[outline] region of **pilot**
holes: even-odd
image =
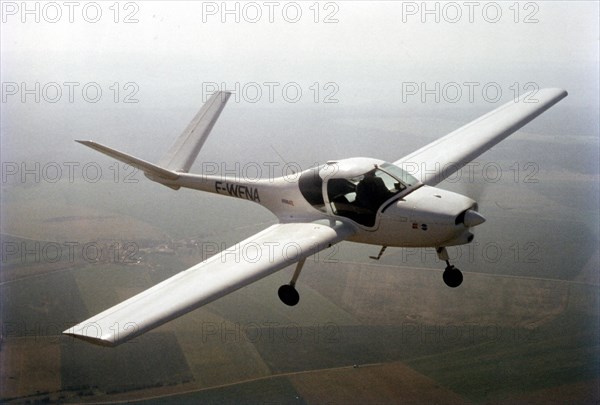
[[[356,188],[356,200],[357,204],[374,212],[379,208],[380,204],[393,195],[386,186],[382,178],[375,176],[375,169],[366,173],[363,178],[358,184]]]

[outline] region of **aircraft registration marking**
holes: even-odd
[[[216,192],[220,194],[226,194],[235,197],[245,199],[256,202],[260,202],[260,198],[257,188],[251,187],[244,185],[234,184],[225,182],[217,181],[215,185]]]

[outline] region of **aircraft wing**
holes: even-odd
[[[353,227],[338,221],[318,221],[307,223],[283,223],[274,225],[243,241],[115,306],[74,326],[62,333],[97,344],[107,346],[115,346],[119,344],[262,278],[347,238],[354,232]]]
[[[480,155],[519,129],[568,95],[565,90],[556,88],[549,88],[525,94],[515,101],[511,101],[441,138],[423,147],[394,163],[410,173],[426,185],[435,185],[451,175]]]

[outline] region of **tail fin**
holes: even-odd
[[[200,110],[194,118],[165,155],[159,160],[159,166],[163,167],[171,171],[187,173],[192,165],[229,98],[232,93],[220,91],[213,94]]]
[[[169,184],[160,180],[176,180],[180,177],[178,173],[187,173],[198,154],[231,94],[230,92],[216,92],[203,106],[185,130],[179,137],[168,152],[161,159],[158,165],[154,164],[119,151],[93,141],[75,140],[82,144],[143,171],[145,175],[151,179],[174,189],[179,189],[178,185]]]

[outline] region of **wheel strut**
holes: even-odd
[[[281,301],[285,304],[289,306],[295,306],[299,301],[299,294],[296,289],[295,286],[296,283],[306,259],[304,258],[298,262],[290,283],[282,285],[278,290],[278,295]]]
[[[460,270],[454,266],[450,264],[449,260],[449,256],[445,247],[440,247],[435,249],[439,259],[445,261],[446,267],[443,273],[443,280],[448,287],[455,288],[460,286],[463,280],[463,276]]]
[[[289,284],[292,286],[295,286],[297,280],[300,274],[306,259],[307,258],[303,258],[297,263],[296,268],[293,275],[291,280]]]

